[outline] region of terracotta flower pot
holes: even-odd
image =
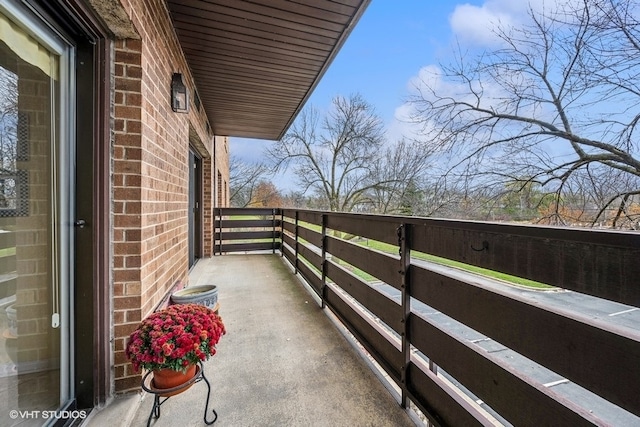
[[[194,364],[189,366],[185,373],[169,369],[165,369],[153,371],[153,387],[159,390],[175,388],[190,381],[196,375],[196,365]],[[159,394],[162,397],[169,397],[180,393],[190,388],[194,381],[191,381],[192,382],[183,388],[171,392]]]

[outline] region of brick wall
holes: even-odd
[[[213,254],[213,240],[214,226],[213,209],[214,197],[213,174],[212,157],[205,159],[204,158],[202,163],[203,175],[203,198],[202,202],[203,216],[203,257],[211,257]]]
[[[213,157],[213,139],[208,130],[205,112],[194,107],[192,95],[189,115],[171,111],[170,98],[170,83],[173,72],[181,72],[188,88],[193,89],[193,81],[173,30],[164,0],[134,1],[122,0],[123,5],[140,36],[141,40],[119,40],[115,46],[114,142],[113,156],[114,272],[114,362],[116,391],[120,392],[140,387],[140,375],[133,372],[124,355],[125,340],[142,318],[152,312],[174,287],[188,282],[188,193],[189,183],[188,156],[190,144],[203,158],[203,168],[205,255],[211,255],[210,243],[212,232],[211,202]],[[221,163],[228,181],[228,158]]]
[[[114,112],[113,187],[113,292],[114,354],[116,391],[136,387],[139,383],[139,378],[133,371],[131,365],[127,363],[124,352],[126,336],[135,328],[142,318],[142,301],[141,297],[142,281],[141,273],[142,251],[142,161],[142,100],[141,87],[142,65],[141,40],[120,40],[115,45],[115,62],[114,77],[115,81]]]

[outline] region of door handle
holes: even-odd
[[[82,219],[81,219],[74,221],[74,226],[80,228],[84,228],[86,225],[86,221]]]

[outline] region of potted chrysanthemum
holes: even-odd
[[[125,351],[135,370],[143,369],[153,371],[153,382],[155,387],[159,389],[166,389],[175,387],[191,379],[196,373],[196,366],[198,362],[206,360],[217,352],[215,346],[226,331],[221,317],[208,307],[196,304],[176,304],[153,313],[144,319],[133,333],[129,337]],[[164,379],[165,375],[178,377],[173,379]]]

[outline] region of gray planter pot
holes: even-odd
[[[193,303],[206,306],[211,309],[214,309],[218,299],[218,290],[216,285],[200,285],[196,286],[190,286],[176,292],[171,295],[171,302],[174,304],[184,304]]]

